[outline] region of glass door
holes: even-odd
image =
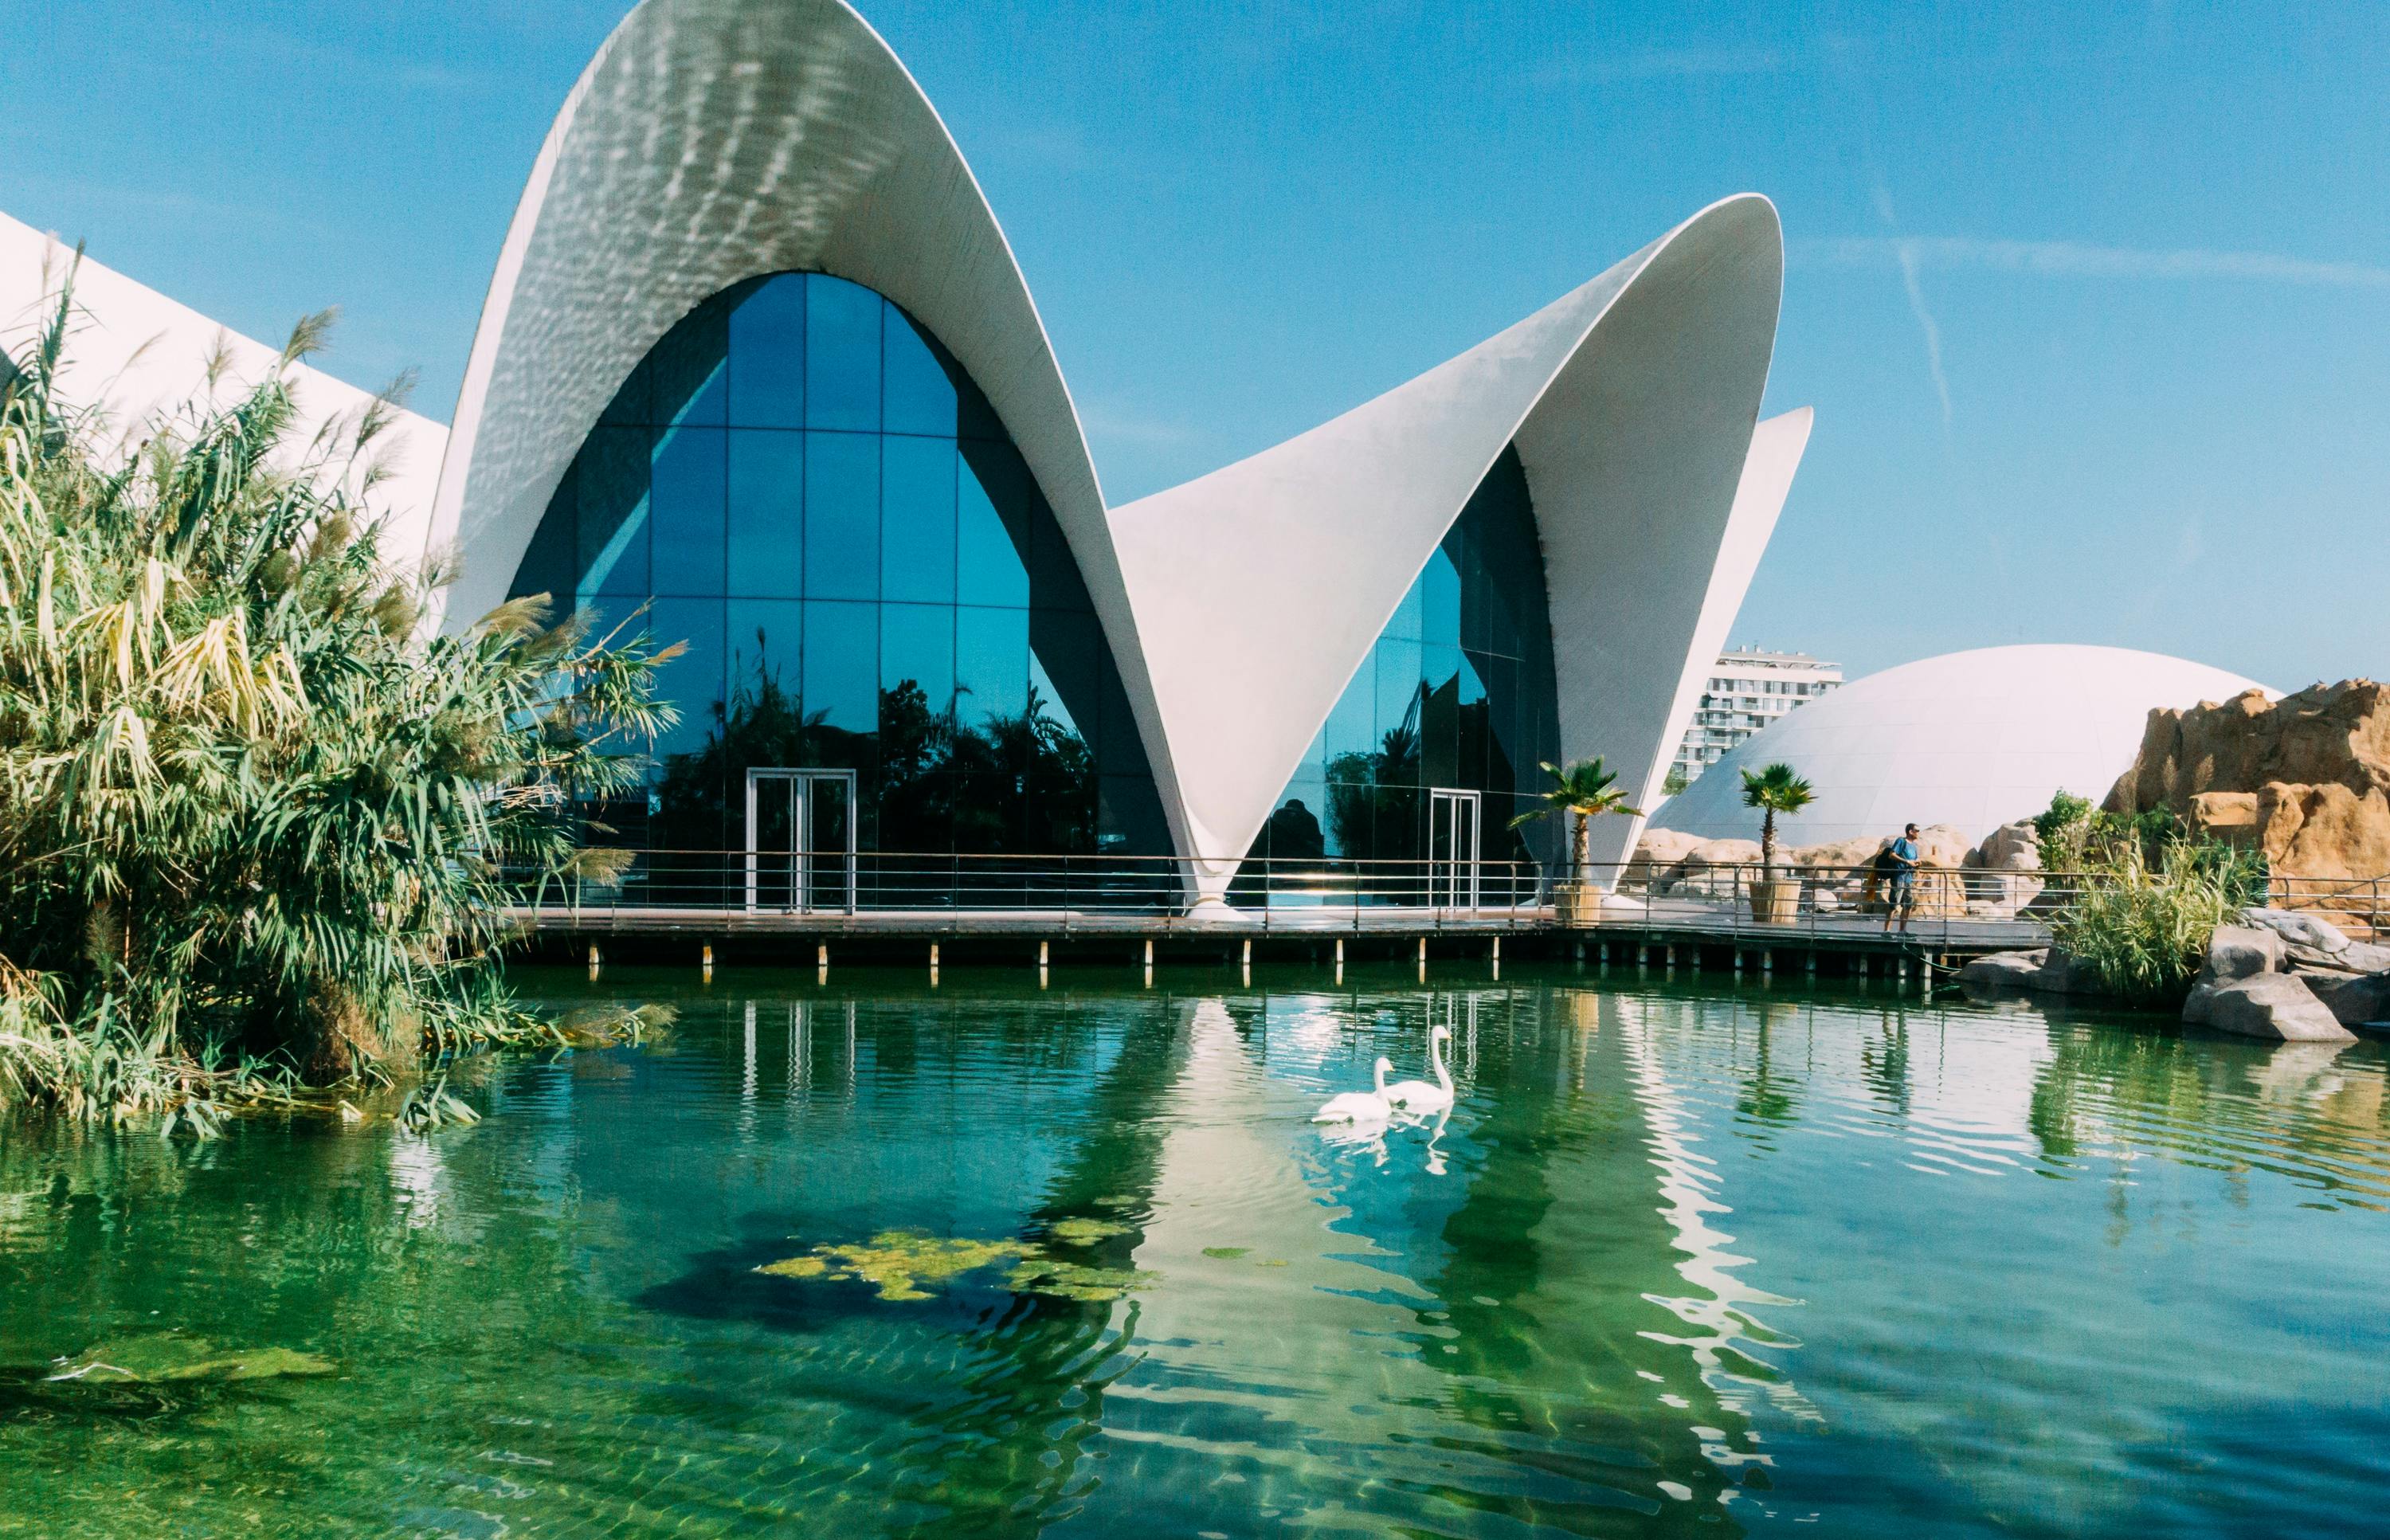
[[[1428,838],[1430,904],[1441,907],[1476,908],[1481,901],[1479,878],[1481,793],[1471,789],[1431,789]]]
[[[745,901],[748,909],[798,913],[853,912],[856,902],[856,856],[854,771],[759,768],[748,771],[746,795]]]

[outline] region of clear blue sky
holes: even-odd
[[[1752,188],[1778,201],[1791,252],[1769,411],[1814,404],[1818,430],[1735,636],[1827,655],[1860,672],[1944,649],[2016,640],[2093,640],[2180,653],[2288,687],[2390,667],[2390,5],[1917,4],[1265,3],[1261,0],[865,0],[954,129],[1013,241],[1083,410],[1107,492],[1119,502],[1248,455],[1401,381],[1551,300],[1718,196]],[[385,6],[183,0],[0,0],[0,210],[89,244],[96,257],[248,333],[277,339],[302,312],[336,302],[346,315],[327,366],[363,385],[419,366],[418,408],[447,417],[504,226],[552,112],[626,0],[418,0]]]

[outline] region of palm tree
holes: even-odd
[[[1775,861],[1776,817],[1798,814],[1814,801],[1812,785],[1797,776],[1791,765],[1779,762],[1754,772],[1747,768],[1741,771],[1744,805],[1763,811],[1762,849],[1762,876],[1772,877]]]
[[[1545,791],[1538,805],[1510,820],[1513,829],[1537,818],[1566,815],[1574,818],[1571,852],[1571,881],[1583,881],[1589,860],[1589,819],[1611,813],[1640,817],[1641,811],[1627,805],[1625,792],[1615,787],[1616,774],[1606,769],[1600,755],[1562,767],[1544,761],[1540,767],[1551,776],[1554,784]]]

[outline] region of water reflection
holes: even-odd
[[[1814,1520],[1826,1532],[2105,1534],[2345,1527],[2389,1469],[2390,1401],[2357,1367],[2390,1345],[2376,1304],[2390,1250],[2383,1055],[2193,1041],[2101,1020],[1790,990],[1586,989],[1571,977],[1422,991],[1356,970],[1356,987],[1133,992],[846,980],[696,994],[672,1044],[481,1066],[484,1124],[431,1138],[254,1122],[212,1146],[0,1128],[0,1360],[25,1382],[49,1357],[158,1327],[326,1354],[337,1379],[173,1392],[138,1417],[0,1393],[1,1534],[330,1533],[1251,1534],[1280,1526],[1451,1534],[1725,1534]],[[1004,1264],[962,1270],[891,1301],[867,1282],[759,1274],[758,1265],[905,1230],[1140,1280],[1082,1298],[1015,1287]],[[1456,1106],[1348,1147],[1324,1142],[1308,1113],[1383,1052],[1410,1073],[1434,1023],[1451,1028]]]

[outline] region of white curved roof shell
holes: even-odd
[[[1805,410],[1754,429],[1773,342],[1783,262],[1775,210],[1755,195],[1726,199],[1490,341],[1295,440],[1181,487],[1109,510],[1047,335],[992,212],[935,112],[883,41],[842,0],[643,0],[601,47],[551,127],[509,229],[473,347],[432,524],[464,558],[445,623],[465,625],[503,597],[565,468],[629,370],[693,306],[748,276],[796,269],[861,282],[909,311],[970,371],[1022,451],[1072,545],[1125,687],[1177,849],[1202,892],[1220,892],[1308,742],[1412,582],[1503,448],[1517,445],[1543,540],[1566,756],[1605,755],[1627,786],[1650,796],[1756,563],[1808,436]],[[1623,855],[1634,828],[1613,819],[1597,833],[1596,858]]]
[[[1806,410],[1778,420],[1754,454],[1754,424],[1771,355],[1781,280],[1781,237],[1772,204],[1750,195],[1717,203],[1586,285],[1476,348],[1311,431],[1207,476],[1116,509],[1113,526],[1199,855],[1235,857],[1248,848],[1304,751],[1409,587],[1503,448],[1517,444],[1542,545],[1555,647],[1562,755],[1603,755],[1633,795],[1652,792],[1707,665],[1754,571],[1808,435]],[[1594,860],[1622,858],[1636,831],[1623,818],[1596,828]]]
[[[1781,761],[1810,781],[1817,797],[1809,810],[1779,823],[1779,839],[1797,847],[1895,833],[1906,823],[1949,825],[1978,841],[2000,825],[2042,812],[2060,789],[2098,802],[2133,760],[2151,710],[2220,700],[2259,686],[2234,674],[2173,657],[2108,647],[2023,644],[1933,657],[1870,674],[1795,710],[1723,757],[1687,790],[1654,811],[1651,825],[1706,838],[1758,838],[1762,815],[1741,804],[1741,771]]]

